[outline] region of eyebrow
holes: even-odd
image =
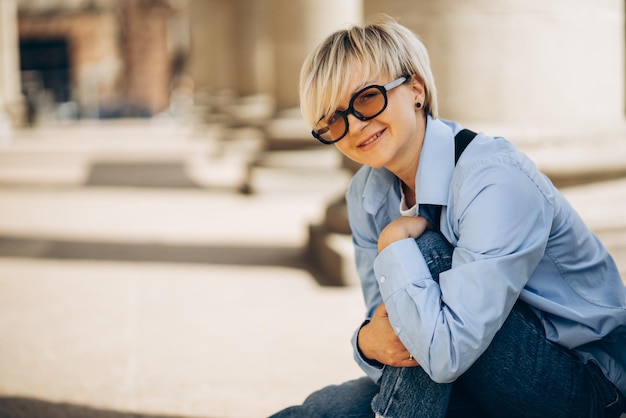
[[[379,85],[373,80],[368,80],[366,81],[365,81],[359,85],[350,93],[350,97],[351,97],[359,91],[366,87],[374,85]]]
[[[347,93],[349,94],[348,105],[349,105],[350,99],[351,101],[355,94],[366,87],[373,85],[379,85],[374,81],[372,80],[368,80],[360,84],[353,90]],[[349,106],[346,106],[342,109],[340,109],[340,106],[344,103],[340,102],[337,107],[333,110],[332,114],[337,110],[344,110]]]

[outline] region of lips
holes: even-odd
[[[378,132],[370,137],[365,141],[358,145],[359,148],[362,148],[367,146],[371,144],[377,140],[384,132],[385,130]]]

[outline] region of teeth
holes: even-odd
[[[377,139],[381,134],[382,133],[379,133],[373,136],[361,145],[362,146],[368,145],[370,143]]]

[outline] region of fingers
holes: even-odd
[[[420,366],[418,362],[414,359],[407,359],[403,361],[402,366],[403,367],[416,367]]]
[[[409,357],[404,360],[403,361],[403,367],[414,367],[419,366],[419,364],[415,358],[407,351]]]
[[[409,358],[407,360],[411,365],[415,366],[419,366],[419,364],[415,358],[409,352]]]
[[[412,356],[395,333],[387,317],[388,316],[385,304],[380,304],[376,309],[371,321],[360,330],[358,343],[361,350],[366,356],[366,351],[371,355],[367,357],[375,359],[381,363],[395,367],[415,367],[420,365]],[[366,330],[368,335],[374,332],[375,338],[366,338]]]
[[[401,357],[399,355],[393,356],[393,359],[390,358],[387,363],[383,363],[395,367],[416,367],[420,365],[407,351],[406,354]]]

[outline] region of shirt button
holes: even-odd
[[[381,284],[384,283],[385,283],[386,279],[386,277],[385,276],[381,276],[379,280]]]
[[[397,326],[395,329],[397,335],[398,334],[401,332],[401,327]]]

